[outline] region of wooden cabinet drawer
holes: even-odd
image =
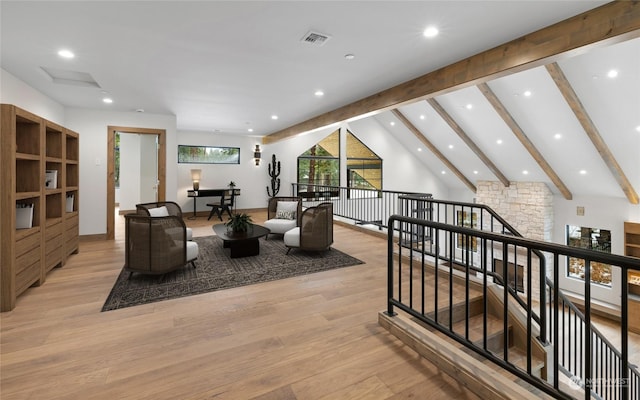
[[[52,238],[46,241],[45,246],[45,270],[48,271],[62,262],[63,248],[63,239],[61,235],[52,237]]]
[[[15,279],[16,287],[16,296],[22,293],[32,285],[39,280],[40,276],[40,261],[38,257],[38,260],[32,264],[24,266],[20,272],[17,272]]]
[[[67,231],[71,229],[78,229],[79,222],[79,218],[77,214],[67,218],[64,223],[65,227],[66,232]]]
[[[48,241],[47,242],[51,239],[57,237],[61,237],[63,232],[63,225],[62,223],[58,223],[56,224],[51,226],[47,226],[45,230],[45,241]]]
[[[35,263],[39,263],[41,258],[40,253],[40,245],[28,251],[20,256],[16,258],[16,274],[18,274],[30,267]]]
[[[65,241],[65,252],[67,256],[73,253],[77,252],[77,251],[79,247],[79,240],[78,236],[74,236],[76,237],[74,238],[69,239],[71,240]]]
[[[30,251],[36,247],[40,248],[40,238],[41,240],[40,232],[36,232],[36,233],[17,240],[15,245],[16,253],[15,253],[17,258],[21,256]]]

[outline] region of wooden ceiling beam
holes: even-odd
[[[510,186],[510,182],[506,177],[490,159],[475,143],[457,123],[435,99],[431,98],[426,100],[443,119],[476,155],[491,171],[500,181],[505,187]]]
[[[602,6],[578,15],[455,63],[331,111],[325,113],[263,137],[262,142],[266,144],[277,142],[315,129],[396,108],[402,105],[481,83],[503,76],[542,65],[583,52],[592,47],[608,45],[640,36],[640,1],[613,1]]]
[[[635,204],[639,204],[639,198],[636,192],[604,140],[569,82],[560,67],[557,63],[553,63],[546,66],[547,70],[585,131],[587,135],[627,197],[630,203]]]
[[[413,125],[398,109],[390,110],[416,137],[420,141],[442,162],[472,191],[476,194],[477,188],[460,170],[459,171],[455,165],[449,161],[447,157],[443,154],[424,136],[420,130]]]
[[[526,149],[563,195],[565,199],[572,200],[572,194],[540,152],[531,141],[499,99],[486,83],[481,83],[478,87],[485,97],[494,108],[498,114],[509,127]]]

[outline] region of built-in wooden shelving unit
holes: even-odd
[[[629,295],[628,312],[628,326],[630,331],[640,333],[640,272],[629,271],[628,276],[628,291]],[[640,223],[628,222],[624,222],[624,249],[625,255],[640,258]]]
[[[78,251],[78,195],[79,167],[78,163],[79,145],[78,134],[20,108],[3,104],[1,108],[1,147],[0,186],[3,192],[0,202],[1,225],[0,229],[1,263],[0,311],[9,311],[15,307],[16,298],[30,287],[44,283],[48,271],[64,264],[69,255]],[[70,206],[66,205],[69,194],[74,196]]]

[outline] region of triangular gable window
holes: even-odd
[[[346,145],[348,187],[366,189],[373,189],[382,190],[382,159],[363,143],[351,132],[347,130],[347,147]]]

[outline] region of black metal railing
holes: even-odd
[[[639,398],[640,376],[636,367],[629,362],[627,319],[627,269],[640,270],[640,260],[636,259],[521,238],[517,231],[485,205],[451,202],[405,196],[400,199],[403,213],[420,215],[421,219],[396,215],[389,220],[395,230],[389,229],[389,311],[393,312],[394,305],[445,333],[550,394],[560,397],[569,397],[561,388],[561,373],[570,376],[563,387],[589,389],[584,391],[585,397],[621,399]],[[592,262],[602,262],[622,269],[623,302],[621,303],[620,351],[590,322],[591,308],[590,275],[585,276],[585,304],[583,313],[553,284],[569,257],[582,259],[588,271]],[[479,284],[483,297],[483,310],[487,310],[487,283],[496,282],[502,290],[502,333],[510,331],[510,311],[525,315],[527,338],[537,337],[536,341],[526,340],[526,362],[517,365],[509,361],[510,336],[505,333],[501,355],[488,351],[487,345],[491,334],[487,329],[487,311],[482,316],[482,340],[472,343],[469,338],[469,288]],[[454,330],[454,279],[464,281],[463,307],[466,324],[463,335]],[[436,264],[441,272],[433,274],[431,298],[425,300],[424,271]],[[544,363],[543,371],[534,371],[533,352],[540,348],[551,355]],[[394,277],[392,241],[398,244],[398,254],[407,256],[408,270],[402,271],[403,256],[398,258],[397,281]],[[449,315],[444,326],[438,320],[442,304],[447,308]],[[420,293],[419,307],[414,307],[416,289]],[[420,271],[422,278],[414,282],[414,269]],[[443,290],[449,296],[442,302],[441,295]],[[450,287],[441,288],[442,278]],[[548,279],[544,271],[549,272],[553,279]],[[425,310],[425,301],[431,305]],[[408,285],[408,293],[402,289]]]
[[[400,204],[399,200],[401,196],[411,195],[423,198],[432,198],[431,194],[382,190],[313,184],[292,183],[291,195],[302,197],[304,207],[314,206],[322,202],[332,202],[335,216],[353,220],[356,224],[365,225],[370,225],[379,229],[387,228],[387,222],[390,216],[400,213],[398,208]]]

